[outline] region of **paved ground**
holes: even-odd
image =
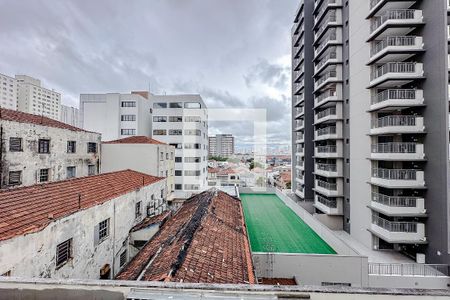
[[[252,251],[257,252],[273,252],[296,253],[335,254],[336,252],[324,241],[288,207],[274,194],[267,195],[261,194],[241,194],[246,222],[250,240]]]

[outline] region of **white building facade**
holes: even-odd
[[[75,127],[44,117],[11,110],[1,109],[1,129],[2,133],[1,146],[2,150],[1,188],[10,188],[50,182],[72,178],[98,174],[101,136],[97,133],[85,131]]]
[[[52,90],[42,87],[40,80],[26,75],[16,75],[15,77],[17,85],[17,109],[20,111],[33,114],[45,116],[55,120],[59,120],[60,114],[61,98],[61,94]]]
[[[153,138],[171,145],[175,147],[175,198],[184,199],[207,188],[207,166],[208,144],[208,118],[206,106],[200,95],[153,95],[149,97],[153,106],[153,115],[152,134]]]
[[[81,127],[81,124],[79,120],[79,109],[74,107],[63,105],[61,105],[60,114],[60,118],[59,120],[64,123],[77,127]]]
[[[80,94],[80,117],[81,127],[86,130],[102,133],[102,141],[109,141],[132,136],[151,136],[151,118],[152,114],[150,101],[141,95],[132,93],[130,94],[109,93],[107,94]]]
[[[13,78],[3,74],[0,74],[0,107],[8,109],[11,109],[16,110],[17,108],[17,84],[15,78]]]

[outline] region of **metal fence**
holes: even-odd
[[[436,277],[445,277],[449,276],[449,265],[439,264],[429,264],[407,263],[369,263],[369,275],[379,275],[402,276],[413,276]]]

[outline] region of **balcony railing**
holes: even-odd
[[[316,81],[316,87],[319,86],[327,80],[331,78],[337,78],[337,72],[335,71],[330,71],[326,73]]]
[[[326,0],[321,4],[321,8],[320,9],[315,15],[315,23],[319,17],[320,17],[330,4],[336,4],[337,2],[337,0]]]
[[[377,178],[391,180],[416,180],[417,178],[417,172],[421,170],[411,169],[390,169],[374,168],[372,171],[372,177]]]
[[[304,110],[303,107],[298,107],[297,109],[296,107],[295,113],[296,111],[296,115],[298,115],[302,113],[303,113]]]
[[[399,232],[412,233],[416,233],[417,231],[417,223],[413,222],[402,222],[390,221],[382,218],[375,215],[373,215],[372,218],[372,224],[374,224],[390,232]]]
[[[327,98],[336,96],[336,90],[332,89],[329,89],[327,90],[316,97],[316,102],[319,103],[326,99]]]
[[[372,128],[390,127],[395,126],[415,126],[416,122],[417,116],[405,115],[389,115],[391,116],[387,116],[376,119],[372,121]]]
[[[376,94],[372,96],[372,100],[371,103],[374,104],[389,100],[415,100],[416,98],[416,90],[412,89],[388,89]]]
[[[337,151],[337,149],[335,145],[330,145],[326,146],[317,146],[317,149],[318,153],[336,153]]]
[[[316,30],[315,37],[316,37],[320,36],[326,29],[331,22],[336,22],[337,18],[336,17],[336,12],[334,11],[330,11],[329,15],[321,21],[321,25],[322,24],[317,31]]]
[[[304,123],[302,120],[300,120],[295,123],[296,124],[296,128],[302,127]]]
[[[333,191],[336,191],[337,189],[337,185],[336,183],[332,183],[320,180],[317,180],[317,185],[322,188]]]
[[[390,143],[385,143],[373,144],[372,147],[372,153],[400,153],[409,154],[416,153],[416,149],[417,143],[397,142],[392,142]]]
[[[373,192],[372,195],[372,200],[383,205],[391,207],[416,207],[417,203],[418,197],[398,196],[390,196],[377,193]]]
[[[324,164],[318,163],[317,165],[317,169],[322,171],[331,172],[336,172],[337,170],[337,165],[335,164]]]
[[[416,63],[414,62],[391,62],[379,66],[375,66],[371,74],[371,80],[373,80],[382,76],[388,73],[415,73],[416,71]]]
[[[404,276],[411,276],[434,277],[445,277],[449,276],[449,265],[439,264],[428,264],[406,263],[369,263],[369,274],[372,275]]]
[[[336,107],[331,107],[326,109],[322,111],[320,111],[317,115],[317,119],[319,119],[332,115],[336,115]]]
[[[337,35],[335,27],[334,29],[331,29],[327,35],[323,38],[322,37],[322,41],[320,44],[316,49],[316,53],[317,53],[321,52],[323,48],[327,45],[328,42],[333,41],[337,41]]]
[[[316,70],[318,70],[328,61],[332,59],[336,59],[337,57],[337,53],[334,51],[332,51],[322,58],[318,64],[316,66]]]
[[[330,200],[332,199],[326,199],[326,198],[319,195],[317,195],[317,201],[322,204],[330,208],[337,208],[337,203],[336,199]]]
[[[383,1],[381,0],[371,0],[370,3],[370,9],[371,9],[377,5],[380,1]]]
[[[413,36],[391,36],[385,38],[381,40],[374,41],[372,44],[371,53],[372,56],[376,54],[386,48],[390,46],[415,46],[416,44],[416,39],[419,37]]]
[[[377,29],[384,23],[389,20],[412,20],[415,18],[415,14],[416,10],[412,9],[393,9],[395,10],[390,10],[386,11],[383,15],[372,19],[371,28],[371,32],[375,31]]]
[[[317,130],[317,135],[320,136],[330,134],[336,134],[336,126],[331,126],[327,127],[321,128]]]

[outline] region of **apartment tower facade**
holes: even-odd
[[[314,117],[314,122],[305,122],[303,131],[314,130],[314,138],[304,140],[303,147],[314,146],[314,155],[304,157],[305,162],[309,160],[314,162],[313,186],[315,215],[332,229],[343,229],[360,242],[371,249],[398,251],[421,262],[446,264],[450,263],[449,218],[450,214],[449,195],[449,148],[448,31],[448,0],[316,0],[308,11],[307,1],[301,4],[305,17],[311,15],[314,19],[313,25],[305,23],[304,31],[314,34],[313,47],[305,48],[314,58],[304,61],[314,67],[314,88],[312,94],[304,96],[314,98],[314,108],[303,113]],[[293,122],[296,122],[296,100],[293,96]],[[293,90],[295,95],[296,76],[293,76]],[[299,68],[293,56],[293,70]],[[298,26],[298,13],[293,27]],[[293,125],[294,137],[298,133]]]
[[[217,135],[209,137],[209,155],[212,156],[218,156],[227,158],[228,157],[232,156],[234,153],[234,136],[231,134],[217,134]]]

